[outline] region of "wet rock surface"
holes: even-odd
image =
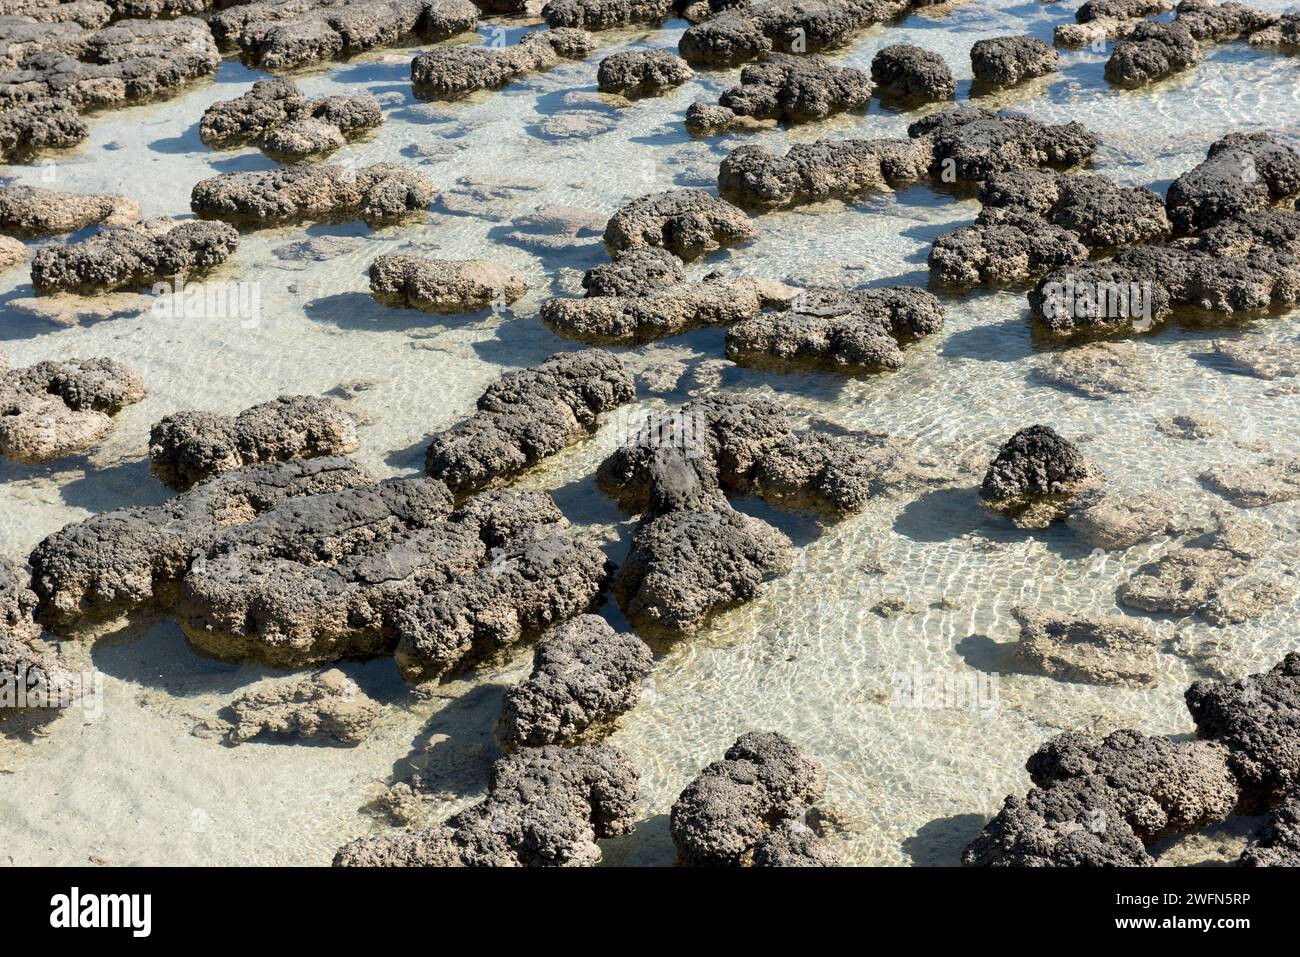
[[[1139,394],[1147,392],[1150,387],[1150,368],[1131,344],[1102,342],[1085,344],[1052,354],[1034,367],[1033,374],[1035,378],[1052,385],[1068,388],[1091,398],[1101,399],[1116,395]]]
[[[1130,496],[1106,495],[1087,496],[1070,509],[1065,520],[1072,530],[1091,546],[1108,551],[1123,549],[1181,530],[1180,508],[1176,500],[1166,493],[1157,491]]]
[[[38,250],[31,264],[32,284],[38,292],[45,294],[70,293],[84,294],[146,287],[161,281],[171,282],[178,276],[196,276],[224,262],[239,248],[239,236],[236,230],[223,223],[157,219],[131,226],[106,228],[86,239],[64,245],[49,245]]]
[[[524,295],[529,287],[526,278],[516,268],[482,260],[457,260],[427,259],[414,256],[393,255],[377,257],[369,268],[371,295],[385,305],[443,313],[471,312],[488,307],[508,305]]]
[[[651,672],[654,658],[649,648],[633,633],[617,633],[600,617],[583,614],[550,632],[536,647],[531,676],[506,692],[501,716],[497,726],[497,736],[504,744],[515,747],[576,744],[607,732],[618,717],[636,706],[642,680]]]
[[[127,226],[140,220],[140,209],[135,200],[123,195],[82,195],[28,186],[7,186],[0,189],[0,232],[8,235],[27,238],[71,233],[93,226]]]
[[[475,29],[480,9],[468,0],[283,0],[256,0],[217,12],[210,20],[212,34],[223,51],[237,50],[249,65],[268,70],[285,70],[318,62],[351,56],[369,49],[398,45],[413,38],[428,42],[445,39]]]
[[[458,495],[478,490],[515,476],[593,432],[600,415],[636,398],[634,381],[617,358],[604,350],[590,349],[572,353],[561,353],[532,368],[508,375],[489,387],[478,400],[476,412],[463,422],[434,438],[426,453],[426,468],[430,476],[445,482]]]
[[[97,358],[47,361],[25,368],[9,370],[0,361],[0,454],[19,463],[42,463],[87,451],[107,437],[114,429],[114,415],[145,397],[145,384],[138,373],[113,359]]]
[[[282,462],[352,453],[359,447],[355,419],[340,404],[330,399],[310,396],[284,396],[253,407],[233,416],[197,411],[188,411],[171,414],[154,425],[150,435],[150,471],[165,484],[181,492],[216,474],[258,463]]]
[[[279,78],[255,82],[251,90],[237,98],[215,103],[206,110],[200,122],[200,138],[209,145],[222,148],[252,143],[272,155],[290,159],[326,154],[339,148],[358,135],[382,124],[383,116],[379,101],[369,93],[307,99],[291,81]]]
[[[613,215],[606,225],[604,241],[611,254],[646,247],[660,247],[688,262],[718,248],[749,241],[757,235],[756,227],[744,211],[699,189],[679,189],[643,196],[625,206]]]
[[[873,58],[871,66],[871,78],[879,94],[917,102],[943,101],[955,98],[956,82],[948,65],[940,55],[917,46],[908,44],[893,44],[880,49]]]
[[[774,840],[773,833],[790,821],[800,821],[809,807],[821,797],[825,787],[825,773],[817,763],[803,755],[790,740],[777,732],[750,732],[741,736],[725,753],[723,759],[706,766],[679,796],[671,811],[671,831],[681,862],[696,866],[739,866],[752,863],[758,845]],[[764,850],[765,866],[771,866],[772,858],[785,857],[779,844],[772,843]]]
[[[1005,443],[989,467],[980,489],[980,496],[988,507],[1006,514],[1016,525],[1026,528],[1041,528],[1065,517],[1069,507],[1086,494],[1097,491],[1105,481],[1100,470],[1083,456],[1077,447],[1047,426],[1036,425],[1020,430]]]
[[[633,97],[657,95],[679,86],[692,78],[695,73],[684,60],[667,50],[624,51],[607,57],[600,62],[597,75],[598,88],[601,92]]]
[[[1019,607],[1012,611],[1022,629],[1015,650],[1019,659],[1032,669],[1058,679],[1105,685],[1146,686],[1153,684],[1156,676],[1158,641],[1152,629],[1142,621],[1118,616],[1072,616],[1037,608]]]
[[[198,182],[191,192],[191,208],[201,217],[224,220],[243,227],[256,228],[306,220],[321,221],[362,220],[373,226],[396,222],[425,210],[435,197],[432,182],[422,174],[395,164],[382,163],[356,169],[342,166],[301,163],[272,170],[225,173]]]
[[[1200,474],[1201,481],[1238,508],[1254,508],[1279,502],[1290,501],[1300,498],[1300,459],[1278,459],[1274,458],[1253,465],[1224,464],[1211,467]]]
[[[414,88],[420,96],[451,98],[479,90],[499,88],[520,77],[552,69],[563,61],[584,59],[596,50],[595,38],[580,29],[557,28],[526,34],[514,47],[456,46],[439,48],[419,55],[412,61],[411,74]]]
[[[326,671],[278,681],[269,687],[257,689],[240,696],[223,712],[230,725],[226,740],[236,744],[262,737],[282,736],[303,739],[325,739],[347,746],[359,745],[368,738],[383,712],[383,708],[363,692],[355,682],[337,668]]]
[[[976,83],[994,87],[1015,85],[1029,79],[1055,72],[1058,66],[1058,54],[1053,47],[1040,39],[1022,36],[1007,36],[981,40],[972,45],[970,52],[971,65]]]
[[[1238,865],[1245,867],[1300,867],[1300,797],[1292,796],[1274,807],[1256,842],[1243,853]]]
[[[631,833],[634,828],[634,806],[639,780],[638,772],[624,753],[606,745],[565,748],[552,746],[524,750],[498,760],[492,768],[486,798],[434,828],[396,836],[361,838],[341,848],[334,860],[335,866],[489,866],[493,867],[590,866],[600,862],[601,852],[595,841]]]

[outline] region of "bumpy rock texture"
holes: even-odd
[[[693,124],[698,132],[720,132],[726,124],[738,117],[757,119],[776,119],[788,124],[812,121],[847,111],[861,109],[869,103],[871,90],[867,76],[857,69],[836,66],[819,56],[788,56],[779,54],[761,62],[748,65],[741,71],[740,84],[725,91],[719,101],[718,114],[710,113],[707,125]],[[688,115],[688,127],[693,125]]]
[[[429,43],[475,29],[480,9],[468,0],[256,0],[220,11],[210,19],[211,32],[223,50],[238,50],[249,65],[268,70],[290,69],[312,63],[351,56],[369,49],[398,45],[414,37]]]
[[[49,245],[38,250],[31,264],[32,285],[41,293],[50,294],[66,292],[84,294],[149,286],[161,281],[171,282],[177,277],[194,277],[222,263],[238,249],[240,235],[232,226],[222,223],[157,219],[130,226],[103,229],[84,240],[64,245]]]
[[[508,375],[489,387],[478,401],[476,414],[434,439],[426,453],[426,468],[430,475],[445,482],[457,494],[475,491],[513,477],[593,432],[600,415],[635,399],[635,384],[618,359],[608,352],[592,349],[571,353],[561,353],[532,368]]]
[[[0,234],[28,238],[75,232],[93,226],[127,226],[141,219],[139,204],[129,197],[120,195],[82,195],[27,186],[0,187]]]
[[[604,58],[599,65],[597,77],[598,89],[604,93],[618,94],[629,97],[656,95],[681,85],[693,77],[694,73],[685,61],[666,50],[623,51]]]
[[[282,462],[352,453],[359,447],[355,419],[334,400],[310,396],[282,396],[232,416],[189,410],[169,415],[153,426],[150,437],[150,471],[171,488],[183,491],[213,475],[257,463]]]
[[[426,176],[395,164],[382,163],[358,169],[341,166],[300,163],[276,169],[221,174],[198,182],[191,193],[191,208],[200,216],[253,228],[307,220],[326,221],[362,220],[373,226],[399,221],[427,208],[434,198],[434,186]]]
[[[599,30],[636,23],[657,23],[672,15],[677,4],[672,0],[550,0],[542,8],[542,16],[551,28],[582,28],[592,30]]]
[[[956,92],[956,82],[948,65],[940,55],[917,46],[908,44],[894,44],[881,48],[872,59],[871,77],[879,94],[920,102],[940,101],[954,99]]]
[[[323,672],[282,680],[267,688],[252,691],[238,698],[224,711],[231,725],[226,738],[232,743],[240,743],[265,735],[308,739],[323,738],[351,746],[359,745],[370,735],[383,711],[382,707],[363,692],[355,682],[338,669],[331,669]]]
[[[721,247],[749,241],[757,235],[757,229],[746,213],[729,203],[698,189],[679,189],[640,197],[620,209],[607,223],[603,240],[611,253],[651,246],[663,248],[687,262]]]
[[[1211,145],[1206,160],[1174,181],[1168,190],[1166,201],[1169,218],[1179,234],[1203,230],[1243,213],[1265,209],[1284,197],[1300,193],[1300,154],[1266,133],[1230,133]]]
[[[361,838],[343,847],[334,859],[335,866],[488,866],[492,867],[591,866],[599,862],[602,853],[595,841],[630,833],[634,828],[634,804],[640,775],[625,754],[614,747],[598,745],[564,748],[552,746],[524,750],[498,760],[491,771],[486,798],[432,829],[389,837]]]
[[[345,96],[326,96],[308,100],[290,80],[274,78],[259,81],[246,93],[234,99],[216,102],[206,110],[200,122],[200,137],[207,144],[220,148],[252,143],[273,156],[295,159],[332,152],[365,131],[378,126],[384,121],[380,105],[374,96],[367,93]]]
[[[1016,648],[1017,656],[1030,667],[1056,678],[1097,684],[1143,686],[1154,683],[1157,663],[1157,640],[1153,631],[1143,622],[1118,616],[1093,617],[1064,615],[1039,609],[1021,607],[1012,610],[1022,629]]]
[[[535,649],[532,673],[526,681],[507,690],[496,735],[505,744],[513,747],[575,744],[607,731],[614,720],[637,705],[641,681],[651,672],[654,658],[649,648],[633,633],[617,633],[600,617],[585,614],[553,630]]]
[[[679,796],[671,811],[671,833],[682,863],[698,866],[741,866],[753,863],[773,864],[772,858],[785,856],[773,845],[763,853],[769,860],[762,862],[754,861],[756,849],[790,821],[799,821],[810,806],[824,794],[825,773],[817,763],[803,755],[791,741],[777,732],[750,732],[741,736],[725,753],[723,759],[706,766]]]
[[[1021,36],[1006,36],[977,41],[970,49],[970,58],[975,82],[990,86],[1008,86],[1054,72],[1058,66],[1058,55],[1053,47],[1040,39]]]
[[[1050,170],[1022,170],[994,175],[979,186],[979,197],[986,207],[1040,216],[1057,226],[1072,232],[1090,249],[1102,249],[1146,242],[1158,242],[1168,238],[1171,228],[1162,198],[1152,190],[1120,186],[1101,175],[1063,175]]]
[[[563,61],[584,59],[597,49],[594,37],[580,29],[559,28],[525,34],[514,47],[458,46],[442,47],[419,55],[412,61],[411,74],[414,88],[419,95],[432,98],[451,98],[477,90],[497,88],[523,76],[552,69]]]
[[[1029,528],[1041,528],[1063,518],[1071,505],[1084,495],[1099,489],[1104,479],[1098,468],[1085,458],[1074,445],[1047,426],[1035,425],[1020,430],[1005,443],[989,467],[980,489],[980,497],[990,508],[1007,514],[1017,526]]]
[[[390,255],[378,257],[369,268],[371,293],[376,300],[386,305],[442,313],[470,312],[496,305],[512,304],[528,291],[527,279],[515,268],[483,260],[455,260],[427,259],[414,256]]]
[[[1167,23],[1143,20],[1119,42],[1105,65],[1105,78],[1111,83],[1126,87],[1138,87],[1189,68],[1201,60],[1202,55],[1197,40],[1182,22]]]
[[[1035,278],[1047,272],[1084,262],[1088,257],[1088,251],[1075,234],[1051,223],[1035,214],[986,207],[973,225],[959,228],[936,239],[927,258],[931,276],[945,283],[967,286],[982,284],[1001,285]]]
[[[86,451],[105,439],[114,429],[113,415],[144,397],[146,388],[139,374],[110,358],[46,361],[27,368],[8,370],[0,355],[0,454],[21,463],[42,463]]]
[[[78,687],[74,677],[49,655],[35,648],[31,642],[40,636],[41,628],[33,619],[38,597],[29,589],[30,581],[27,569],[7,558],[0,557],[0,701],[12,709],[54,708],[68,705],[76,696]]]

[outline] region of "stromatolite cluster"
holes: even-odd
[[[384,122],[379,102],[369,93],[306,98],[294,83],[284,78],[260,80],[247,92],[236,98],[217,102],[206,110],[200,122],[200,138],[217,149],[252,143],[273,156],[290,159],[327,154],[343,146],[351,139]]]
[[[990,509],[1007,514],[1017,526],[1029,528],[1041,528],[1063,518],[1073,503],[1101,487],[1105,477],[1072,443],[1047,426],[1035,425],[1017,431],[1001,448],[987,471],[980,489],[980,497]]]

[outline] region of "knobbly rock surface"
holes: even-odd
[[[426,209],[434,198],[433,183],[424,175],[395,164],[382,163],[354,170],[343,166],[301,163],[271,170],[225,173],[198,182],[191,192],[191,208],[202,217],[224,220],[250,229],[306,220],[323,221],[344,221],[360,219],[373,226],[396,222]]]
[[[0,231],[8,235],[28,238],[70,233],[93,226],[127,226],[140,220],[140,209],[135,200],[123,195],[83,195],[26,186],[0,187]]]
[[[757,316],[763,308],[786,303],[794,293],[789,287],[768,280],[710,275],[700,282],[679,281],[666,285],[671,275],[658,271],[662,263],[658,256],[649,252],[653,247],[640,247],[617,257],[612,269],[591,275],[587,298],[559,298],[546,301],[539,312],[543,322],[562,335],[588,343],[634,345],[708,326],[728,326]],[[592,292],[610,292],[619,287],[626,289],[626,295],[593,295]]]
[[[1053,47],[1040,39],[1022,36],[1007,36],[976,41],[971,48],[970,57],[974,78],[977,83],[995,87],[1015,85],[1029,79],[1055,72],[1058,67],[1058,54]]]
[[[626,205],[613,215],[606,225],[604,241],[611,254],[643,247],[661,247],[683,260],[690,261],[721,247],[747,242],[757,235],[756,227],[744,211],[699,189],[679,189],[643,196]]]
[[[1196,681],[1186,691],[1187,706],[1201,736],[1224,743],[1232,751],[1229,763],[1241,784],[1243,793],[1243,813],[1257,812],[1261,808],[1294,795],[1300,782],[1300,655],[1292,651],[1270,670],[1230,682]]]
[[[0,270],[7,270],[27,261],[27,247],[20,241],[8,236],[0,236]]]
[[[1091,398],[1101,399],[1116,395],[1141,394],[1150,390],[1151,367],[1138,353],[1132,344],[1103,342],[1085,344],[1050,354],[1034,368],[1034,376],[1043,382],[1072,389]]]
[[[1260,832],[1257,841],[1243,853],[1238,865],[1245,867],[1300,867],[1300,797],[1292,796],[1274,807],[1267,822]]]
[[[41,629],[34,616],[38,598],[30,588],[30,577],[26,568],[10,559],[0,556],[0,642],[27,642],[40,636]]]
[[[491,306],[514,303],[528,291],[528,283],[523,274],[515,268],[483,260],[457,260],[427,259],[415,256],[390,255],[377,257],[369,268],[371,295],[385,305],[443,313],[471,312]]]
[[[290,80],[273,78],[256,82],[250,91],[234,99],[215,103],[206,110],[200,123],[200,137],[207,144],[219,148],[251,142],[271,155],[295,159],[328,153],[345,145],[348,140],[383,123],[383,115],[378,99],[367,93],[345,96],[327,96],[308,100]]]
[[[419,55],[412,61],[411,74],[414,88],[420,96],[450,98],[480,90],[497,88],[523,76],[552,69],[565,60],[583,60],[596,50],[595,38],[581,29],[557,28],[527,34],[514,46],[505,48],[465,45],[442,47]]]
[[[948,65],[940,55],[917,46],[908,44],[894,44],[881,48],[872,59],[871,77],[878,93],[909,101],[924,102],[952,100],[956,93],[956,82]]]
[[[210,19],[211,32],[223,50],[238,50],[249,65],[268,70],[285,70],[317,62],[352,56],[365,50],[402,44],[414,36],[429,43],[475,29],[480,9],[468,0],[282,0],[257,0],[224,9]]]
[[[1012,112],[999,113],[978,107],[959,107],[945,112],[932,114],[909,125],[908,135],[927,146],[932,151],[934,172],[941,175],[949,172],[958,180],[981,182],[996,173],[1027,169],[1074,167],[1090,159],[1098,144],[1097,135],[1076,122],[1059,125],[1044,124],[1026,115]]]
[[[1176,9],[1176,22],[1186,27],[1198,41],[1217,42],[1242,38],[1255,31],[1268,26],[1277,20],[1277,15],[1258,10],[1247,5],[1233,2],[1217,4],[1209,0],[1181,0]]]
[[[979,187],[979,195],[987,211],[991,208],[1035,214],[1062,228],[1073,232],[1083,244],[1093,250],[1167,240],[1171,230],[1163,199],[1149,189],[1122,187],[1101,175],[1063,175],[1050,170],[1022,170],[993,175]]]
[[[740,84],[725,91],[720,97],[719,105],[734,115],[762,119],[777,119],[786,123],[809,122],[843,112],[862,108],[869,104],[871,89],[867,76],[857,69],[836,66],[819,56],[793,56],[777,54],[767,60],[745,66],[740,73]]]
[[[820,140],[792,145],[784,156],[778,156],[763,146],[745,145],[734,150],[721,162],[718,184],[722,196],[743,205],[772,208],[804,204],[840,197],[847,197],[915,182],[925,177],[932,163],[933,155],[926,142],[904,140]]]
[[[726,341],[726,357],[741,365],[820,368],[845,373],[861,374],[900,369],[906,360],[903,346],[920,340],[943,329],[943,306],[933,294],[909,286],[862,290],[819,289],[801,290],[785,308],[753,316],[729,328]]]
[[[602,30],[635,23],[659,23],[673,14],[675,5],[674,0],[550,0],[543,6],[541,14],[551,28],[580,28],[590,30]]]
[[[1153,278],[1146,264],[1139,261],[1131,267],[1117,258],[1111,261],[1082,263],[1047,273],[1028,294],[1031,320],[1051,337],[1066,341],[1098,336],[1150,331],[1170,313],[1171,293],[1164,283]]]
[[[1012,610],[1022,629],[1015,653],[1027,665],[1051,677],[1094,684],[1133,686],[1146,686],[1154,683],[1157,669],[1157,639],[1151,628],[1142,621],[1120,616],[1070,616],[1041,609],[1022,607]]]
[[[989,467],[980,489],[980,496],[988,507],[1008,515],[1016,525],[1026,528],[1042,528],[1064,517],[1069,508],[1085,494],[1099,490],[1104,481],[1103,475],[1074,445],[1047,426],[1037,425],[1020,430],[1005,443]]]
[[[750,862],[752,867],[836,867],[844,864],[839,855],[825,846],[813,829],[799,820],[787,820],[778,825],[754,848]]]
[[[0,161],[11,162],[27,159],[45,150],[66,148],[76,145],[89,136],[89,128],[69,101],[60,99],[36,97],[6,102],[0,93]]]
[[[497,761],[491,771],[486,798],[433,828],[411,833],[357,839],[340,850],[334,860],[335,866],[488,866],[493,867],[590,866],[599,862],[602,854],[596,841],[633,832],[639,773],[623,751],[602,744],[567,748],[553,746],[522,750]]]
[[[178,276],[193,277],[221,264],[235,252],[240,244],[236,229],[223,223],[158,219],[131,226],[106,228],[84,240],[64,245],[48,245],[38,250],[31,264],[32,284],[39,293],[48,294],[71,292],[81,294],[146,287],[161,281],[172,281]]]
[[[65,634],[142,609],[169,610],[177,597],[180,582],[196,552],[206,547],[221,528],[245,522],[290,498],[374,483],[374,478],[347,459],[327,457],[304,461],[258,465],[217,475],[160,506],[125,508],[102,513],[69,525],[45,538],[30,555],[33,587],[39,599],[38,619],[57,633]]]
[[[1283,14],[1271,25],[1252,33],[1248,38],[1250,45],[1258,47],[1275,49],[1281,52],[1294,52],[1300,48],[1300,14]]]
[[[71,703],[77,694],[78,686],[73,676],[53,657],[37,649],[32,643],[42,632],[33,615],[37,602],[36,595],[29,589],[30,579],[26,568],[6,558],[0,557],[0,699],[5,702],[9,711],[61,707]]]
[[[633,633],[617,633],[600,617],[584,614],[553,630],[536,646],[531,676],[506,692],[496,736],[511,747],[534,747],[554,744],[569,745],[585,741],[608,730],[616,718],[636,706],[641,683],[654,666],[651,650]]]
[[[1270,459],[1258,464],[1246,465],[1228,463],[1212,467],[1202,472],[1200,478],[1207,486],[1224,497],[1233,505],[1243,508],[1252,508],[1300,498],[1300,459]]]
[[[695,73],[684,60],[669,51],[656,49],[621,52],[604,58],[599,64],[597,76],[598,89],[602,92],[632,97],[657,95],[679,86],[692,78]]]
[[[281,462],[352,453],[359,447],[355,418],[331,399],[300,395],[280,397],[232,416],[189,410],[169,415],[153,426],[150,436],[150,470],[167,486],[183,491],[216,474],[258,463]]]
[[[642,296],[658,289],[665,289],[681,283],[685,278],[680,259],[660,246],[639,246],[632,249],[614,254],[610,262],[595,265],[583,275],[582,284],[588,297],[631,297]]]
[[[1073,232],[1054,225],[1036,214],[986,207],[973,225],[959,228],[936,239],[927,258],[931,275],[942,282],[962,286],[1011,284],[1035,278],[1051,270],[1061,269],[1085,261],[1088,257],[1088,250]]]
[[[671,810],[671,832],[681,862],[697,866],[738,866],[750,864],[756,848],[786,822],[801,820],[808,808],[823,795],[826,775],[818,764],[802,754],[790,740],[777,732],[750,732],[741,736],[725,753],[723,759],[707,766],[682,792]]]
[[[1117,598],[1121,604],[1144,611],[1183,616],[1196,614],[1216,625],[1239,624],[1259,617],[1270,608],[1287,599],[1295,588],[1278,577],[1251,569],[1253,562],[1264,554],[1270,535],[1268,527],[1249,519],[1218,516],[1214,528],[1172,549],[1159,558],[1142,566],[1118,589]]]
[[[1176,179],[1169,188],[1166,199],[1169,218],[1178,233],[1190,233],[1206,229],[1234,216],[1266,208],[1284,197],[1300,192],[1300,154],[1266,133],[1230,133],[1210,146],[1206,160]]]
[[[0,361],[0,454],[19,463],[41,463],[84,452],[105,439],[115,427],[112,416],[145,397],[145,384],[135,371],[109,358],[75,359],[42,362],[27,368],[7,370]]]
[[[1182,22],[1169,23],[1143,20],[1119,42],[1105,65],[1104,76],[1110,83],[1124,87],[1135,88],[1185,70],[1199,62],[1202,57],[1200,47],[1196,39]]]
[[[383,712],[382,707],[363,692],[357,684],[337,668],[326,671],[278,681],[269,687],[252,691],[239,697],[226,710],[230,726],[226,739],[236,744],[262,736],[284,736],[306,739],[326,738],[346,746],[358,745],[368,738]]]
[[[460,424],[434,438],[426,453],[426,468],[430,476],[445,482],[458,495],[478,490],[514,477],[593,432],[600,415],[636,398],[634,380],[615,356],[602,350],[590,349],[572,353],[559,353],[535,367],[508,375],[489,387],[478,400],[476,412]]]
[[[1128,548],[1164,535],[1176,533],[1181,527],[1179,505],[1173,497],[1163,492],[1151,492],[1129,497],[1114,495],[1089,496],[1071,508],[1065,519],[1072,530],[1093,547],[1109,551]]]

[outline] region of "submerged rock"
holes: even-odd
[[[1220,339],[1213,343],[1213,356],[1227,363],[1232,371],[1271,381],[1280,378],[1292,378],[1300,375],[1300,346],[1286,342],[1262,342],[1253,337],[1232,340]]]
[[[507,375],[489,387],[477,401],[477,411],[457,426],[436,436],[426,452],[427,474],[446,483],[457,495],[476,491],[511,478],[594,432],[600,415],[635,399],[635,382],[617,358],[604,350],[588,349],[577,352],[556,354],[537,366]]]
[[[1058,54],[1053,47],[1040,39],[1023,36],[1005,36],[976,41],[970,49],[970,59],[976,83],[991,86],[1011,86],[1032,78],[1055,72],[1058,67]]]
[[[844,373],[861,374],[900,369],[906,360],[902,345],[915,342],[942,330],[944,315],[940,301],[929,293],[909,286],[861,290],[819,289],[801,290],[785,309],[759,314],[733,325],[727,332],[726,357],[741,365],[822,368]]]
[[[201,216],[255,228],[305,220],[326,221],[362,220],[373,226],[395,222],[427,208],[434,198],[433,184],[426,176],[395,164],[382,163],[356,169],[343,166],[300,163],[276,169],[221,174],[198,182],[191,193],[191,208]]]
[[[38,250],[31,264],[32,285],[40,292],[46,294],[69,292],[84,294],[144,287],[179,276],[193,277],[222,263],[239,248],[239,235],[235,229],[223,223],[157,219],[131,226],[104,229],[84,240],[64,245],[49,245]]]
[[[250,65],[268,70],[284,70],[323,61],[351,56],[366,50],[402,44],[415,37],[427,42],[439,41],[476,28],[480,8],[465,0],[256,0],[216,12],[209,21],[213,35],[223,50],[237,50]]]
[[[93,226],[127,226],[140,220],[140,207],[136,201],[124,195],[83,195],[26,186],[7,186],[0,189],[0,232],[9,235],[28,238],[75,232]]]
[[[756,227],[744,211],[699,189],[678,189],[643,196],[622,207],[607,223],[604,234],[605,244],[611,253],[646,247],[661,247],[687,262],[721,247],[749,241],[757,235]]]
[[[427,259],[414,256],[388,255],[375,258],[369,269],[371,293],[377,301],[390,306],[448,313],[470,312],[496,305],[512,304],[528,291],[527,279],[515,268],[483,260],[457,260]]]
[[[310,396],[285,396],[254,406],[234,416],[196,411],[175,412],[155,424],[150,432],[150,471],[169,487],[182,491],[216,474],[258,463],[279,462],[348,454],[359,448],[355,418],[334,400]]]
[[[1089,617],[1065,615],[1040,609],[1021,607],[1012,610],[1022,629],[1015,653],[1027,665],[1053,678],[1105,685],[1146,686],[1154,683],[1157,669],[1157,638],[1151,628],[1143,622],[1120,616]]]
[[[1129,497],[1110,495],[1089,496],[1070,509],[1065,520],[1073,531],[1095,548],[1106,550],[1120,550],[1180,530],[1180,509],[1176,500],[1165,492],[1152,492]]]
[[[347,746],[356,746],[368,738],[383,712],[383,708],[363,692],[355,682],[338,669],[278,681],[268,688],[251,691],[239,697],[226,709],[230,724],[228,741],[237,744],[265,735],[278,735],[306,739],[327,738]]]
[[[938,54],[910,44],[893,44],[881,48],[874,56],[871,65],[871,78],[880,94],[918,102],[943,101],[953,99],[956,93],[956,82],[946,61]]]
[[[671,811],[671,831],[681,862],[697,866],[737,866],[750,864],[756,848],[787,822],[800,820],[810,806],[824,794],[825,773],[817,763],[803,755],[790,740],[777,732],[750,732],[743,735],[725,752],[723,759],[706,766],[679,796]]]
[[[270,154],[295,159],[332,152],[360,133],[378,126],[384,121],[379,101],[369,93],[344,96],[327,96],[308,100],[290,80],[274,78],[256,82],[251,90],[235,99],[217,102],[206,110],[200,123],[200,138],[209,145],[220,148],[251,142]]]
[[[341,848],[334,860],[335,866],[489,866],[493,867],[590,866],[599,862],[602,854],[596,841],[633,832],[639,773],[622,751],[605,745],[569,748],[549,747],[522,750],[497,761],[490,772],[487,797],[432,829],[390,836],[360,838]]]
[[[1211,489],[1228,499],[1233,505],[1244,508],[1253,508],[1300,498],[1300,459],[1272,459],[1253,465],[1226,464],[1213,467],[1202,472],[1199,477]]]
[[[43,463],[86,451],[105,439],[114,429],[113,415],[144,398],[145,384],[137,372],[108,358],[47,361],[22,369],[6,370],[0,362],[0,455],[20,463]]]
[[[1035,425],[1020,430],[1005,443],[989,467],[980,489],[980,496],[988,507],[1007,514],[1016,525],[1025,528],[1042,528],[1064,517],[1071,506],[1084,495],[1099,490],[1105,477],[1074,445],[1047,426]]]
[[[571,745],[608,730],[614,720],[637,705],[641,682],[650,672],[654,662],[650,649],[633,633],[617,633],[600,617],[584,614],[553,630],[536,648],[530,678],[507,690],[496,734],[506,744],[516,747],[558,744]]]
[[[1034,367],[1034,376],[1047,383],[1072,389],[1091,398],[1106,398],[1113,395],[1139,394],[1149,391],[1151,369],[1131,344],[1102,342],[1086,344],[1051,354]]]
[[[1206,160],[1177,178],[1169,188],[1166,199],[1168,216],[1178,233],[1197,232],[1244,213],[1265,209],[1284,197],[1300,193],[1300,154],[1266,133],[1231,133],[1211,144]]]
[[[413,85],[418,94],[425,96],[449,97],[461,95],[477,90],[497,88],[523,76],[552,69],[564,60],[582,60],[596,50],[595,38],[580,29],[557,28],[525,34],[514,47],[494,47],[465,45],[442,47],[420,54],[412,61],[411,72]]]
[[[656,95],[681,85],[693,77],[694,73],[686,62],[669,51],[656,49],[621,52],[604,58],[599,65],[597,77],[598,89],[603,93],[617,94],[630,97]]]
[[[1199,62],[1202,56],[1197,40],[1181,22],[1169,23],[1143,20],[1120,40],[1107,62],[1104,71],[1106,80],[1115,85],[1135,88],[1185,70]]]

